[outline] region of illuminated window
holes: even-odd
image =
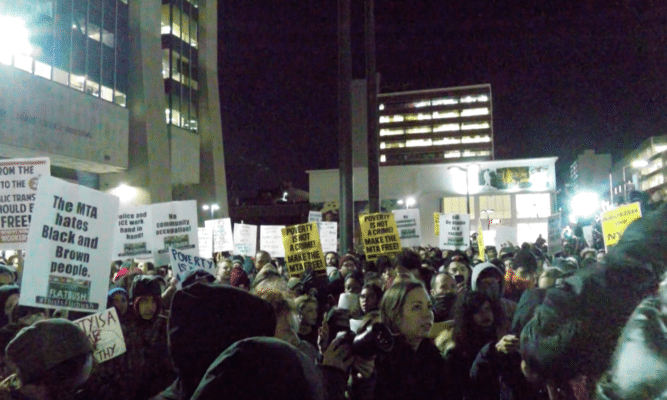
[[[479,143],[490,142],[490,137],[488,136],[477,135],[473,137],[469,136],[463,136],[462,139],[462,143]]]
[[[538,223],[517,223],[517,239],[518,243],[534,243],[540,235],[546,240],[548,240],[548,222]]]
[[[50,65],[37,61],[35,61],[35,67],[34,74],[41,77],[48,79],[51,79],[51,71],[52,67]]]
[[[409,147],[418,147],[431,146],[432,144],[432,140],[430,139],[420,139],[416,140],[410,140],[406,141],[406,146]]]
[[[429,101],[421,101],[413,103],[413,107],[418,108],[426,107],[431,106],[431,102]]]
[[[442,98],[440,99],[432,100],[432,106],[449,105],[453,105],[458,104],[458,100],[455,98]]]
[[[496,195],[492,196],[479,196],[480,210],[492,210],[494,211],[489,213],[489,218],[498,219],[507,219],[512,218],[511,199],[511,195]]]
[[[438,125],[433,127],[433,132],[458,131],[460,130],[460,125],[458,124],[444,124],[442,125]]]
[[[381,155],[380,158],[380,162],[386,162],[386,157],[385,155]]]
[[[467,214],[466,197],[464,196],[462,197],[447,197],[443,198],[443,214]],[[470,205],[471,219],[475,214],[474,199],[472,196],[470,199]]]
[[[459,138],[443,138],[439,140],[434,140],[433,143],[435,145],[452,145],[461,144],[461,139]]]
[[[404,117],[401,115],[395,115],[391,116],[381,116],[380,119],[380,123],[387,123],[398,122],[402,122],[404,121]]]
[[[456,118],[460,116],[459,111],[453,111],[439,112],[437,111],[432,113],[432,118],[435,119]]]
[[[54,68],[53,71],[53,80],[59,83],[64,85],[68,85],[69,78],[68,77],[68,73],[58,68]]]
[[[115,103],[124,107],[126,106],[126,95],[123,93],[116,90],[114,94],[114,101]]]
[[[410,128],[406,130],[406,133],[411,134],[429,133],[431,132],[431,128],[429,127],[424,126],[420,127]]]
[[[101,98],[107,101],[112,102],[113,100],[113,89],[105,86],[101,86]]]
[[[95,97],[99,97],[100,95],[100,87],[98,83],[89,80],[85,80],[85,92]]]
[[[444,158],[460,158],[461,156],[461,151],[457,150],[453,150],[455,151],[448,151],[444,153]]]
[[[405,133],[404,130],[400,129],[381,129],[380,132],[380,136],[384,136],[401,135]]]
[[[405,115],[405,120],[408,121],[430,120],[432,120],[431,115],[427,114],[419,113],[421,114],[413,114]]]
[[[384,104],[380,104],[379,106],[379,110],[384,110],[385,108]]]
[[[390,143],[386,143],[386,147],[384,147],[388,149],[395,148],[403,148],[405,147],[405,143],[403,142],[388,142]]]
[[[476,108],[472,109],[467,109],[462,111],[461,113],[461,117],[477,116],[482,115],[488,115],[489,113],[489,108]]]
[[[84,90],[84,85],[85,77],[72,74],[71,76],[70,74],[70,84],[69,86],[75,89],[82,91]]]
[[[27,72],[31,73],[33,72],[32,61],[33,61],[32,57],[27,56],[20,54],[15,54],[14,57],[14,64],[16,68],[23,70]]]
[[[474,122],[470,123],[465,123],[461,124],[461,130],[471,130],[482,129],[486,129],[490,128],[490,124],[487,122]]]
[[[487,102],[488,100],[488,96],[481,94],[483,95],[479,95],[471,96],[472,95],[462,97],[461,99],[461,103],[466,103],[483,102]]]
[[[551,197],[549,193],[534,193],[530,194],[517,194],[516,197],[517,218],[548,218],[551,214]]]

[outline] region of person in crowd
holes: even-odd
[[[269,303],[240,289],[215,283],[198,282],[175,293],[169,318],[169,352],[178,373],[175,381],[152,400],[186,400],[190,399],[211,364],[217,356],[235,342],[246,338],[258,336],[274,336],[276,328],[276,318],[274,309]]]
[[[264,290],[287,291],[287,280],[277,272],[274,268],[267,267],[262,269],[256,276],[252,281],[251,288],[251,293],[258,293]]]
[[[359,265],[358,261],[354,255],[350,254],[347,254],[341,258],[339,262],[339,271],[344,280],[350,273],[359,269]]]
[[[230,259],[225,258],[218,262],[218,268],[216,276],[217,281],[222,284],[230,284],[231,274],[233,266]]]
[[[493,264],[489,262],[477,264],[473,269],[471,283],[471,287],[473,291],[480,291],[495,299],[499,299],[505,316],[507,323],[511,322],[517,306],[516,302],[502,297],[504,293],[505,280],[502,271]]]
[[[580,251],[580,259],[583,260],[587,258],[594,259],[596,258],[596,250],[592,248],[588,247],[587,247]]]
[[[363,274],[356,272],[348,274],[345,280],[345,293],[349,293],[360,294],[362,288],[363,282]]]
[[[295,299],[297,314],[299,322],[298,334],[301,339],[306,341],[314,346],[317,346],[317,336],[318,328],[317,324],[318,312],[318,302],[316,298],[306,294]]]
[[[604,249],[598,249],[596,253],[596,261],[599,263],[603,262],[606,253]]]
[[[504,296],[509,299],[518,302],[524,290],[534,287],[538,276],[539,276],[538,269],[537,260],[530,250],[530,245],[527,243],[523,243],[520,251],[515,254],[512,267],[505,272],[505,291]]]
[[[327,267],[333,267],[337,269],[338,269],[339,265],[339,258],[337,253],[335,252],[327,252],[325,255],[325,262]]]
[[[363,315],[367,314],[378,309],[381,300],[383,296],[383,292],[381,288],[377,285],[373,283],[366,283],[361,290],[360,295],[360,305]]]
[[[441,272],[434,275],[432,279],[430,294],[434,304],[434,308],[435,322],[440,322],[449,320],[453,318],[453,307],[457,297],[457,289],[456,282],[453,276],[447,273]]]
[[[229,284],[234,287],[244,290],[248,291],[250,288],[250,281],[246,273],[241,266],[238,265],[233,267],[230,273],[230,279]]]
[[[392,265],[391,259],[386,256],[382,255],[377,258],[375,262],[376,264],[376,268],[381,277],[382,281],[382,288],[386,290],[390,285],[393,278],[393,274]]]
[[[454,277],[457,284],[457,293],[462,293],[468,290],[470,286],[470,282],[472,271],[467,258],[464,253],[456,252],[451,252],[449,260],[445,265],[446,272],[447,272]]]
[[[261,250],[256,253],[254,260],[254,266],[257,273],[260,273],[265,266],[278,270],[271,264],[272,259],[271,255],[265,251]]]
[[[428,257],[428,252],[426,248],[420,246],[416,248],[416,252],[418,253],[419,257],[422,261],[426,260]]]
[[[361,371],[352,379],[351,399],[375,399],[379,400],[408,399],[446,399],[444,383],[444,362],[433,342],[428,336],[433,324],[434,317],[431,302],[424,286],[421,282],[415,280],[396,283],[389,288],[382,299],[380,307],[381,320],[394,335],[394,346],[390,352],[381,354],[366,364],[357,365]]]
[[[15,281],[15,272],[6,265],[0,264],[0,286],[4,285],[13,284]]]
[[[0,383],[0,399],[60,400],[73,398],[78,388],[88,380],[93,366],[93,348],[87,336],[73,323],[64,319],[53,319],[38,322],[33,325],[21,330],[6,348],[7,359],[17,368],[17,372]]]
[[[496,342],[505,335],[501,328],[506,325],[505,319],[499,299],[493,298],[482,292],[471,291],[465,293],[457,302],[454,312],[454,322],[452,338],[454,344],[445,352],[445,372],[442,376],[447,392],[445,399],[457,400],[462,399],[471,400],[470,370],[480,350],[489,342]]]
[[[489,261],[498,258],[498,253],[496,247],[492,245],[487,245],[489,246],[485,246],[485,252],[486,260]]]
[[[10,319],[13,310],[18,303],[20,290],[18,286],[9,284],[11,285],[6,285],[0,286],[0,307],[2,307],[2,312],[0,312],[0,327],[7,325],[10,321]]]
[[[396,255],[393,260],[393,267],[395,275],[409,275],[414,276],[419,273],[417,272],[421,266],[421,260],[418,254],[410,249],[404,248],[401,252]]]
[[[129,296],[127,292],[124,288],[120,287],[114,287],[108,291],[107,308],[113,306],[116,310],[117,314],[121,321],[127,321],[130,314],[128,314],[129,304]]]

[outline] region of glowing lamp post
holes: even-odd
[[[204,211],[208,211],[210,210],[211,215],[211,219],[215,218],[214,217],[214,212],[218,210],[220,208],[218,204],[212,204],[210,205],[206,204],[202,206],[202,208]]]

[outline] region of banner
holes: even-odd
[[[421,246],[420,214],[419,209],[413,209],[392,210],[399,234],[401,245],[404,247],[410,247]]]
[[[55,178],[44,176],[40,180],[32,219],[37,222],[29,231],[26,256],[19,304],[23,305],[46,308],[67,309],[78,311],[95,312],[106,309],[113,241],[107,239],[117,223],[119,200],[116,196],[108,195],[86,187],[66,182]]]
[[[152,226],[155,236],[155,247],[156,251],[154,257],[156,266],[164,265],[168,264],[170,259],[169,252],[169,248],[174,248],[192,254],[199,254],[198,245],[198,235],[197,228],[198,224],[197,209],[197,204],[195,200],[190,200],[186,201],[178,201],[155,204],[151,205],[152,217]]]
[[[177,289],[181,289],[183,281],[187,272],[200,269],[210,273],[212,275],[216,277],[217,267],[214,261],[209,258],[204,258],[185,253],[181,251],[180,251],[173,248],[169,249],[170,259],[173,274],[177,281]]]
[[[120,210],[115,230],[113,260],[120,260],[132,258],[152,258],[156,249],[153,247],[154,237],[151,227],[150,218],[150,206],[145,205],[143,206],[135,206],[125,207]]]
[[[319,223],[318,224],[318,230],[320,238],[323,253],[332,252],[337,252],[338,248],[338,222],[330,222],[324,221]]]
[[[0,161],[0,250],[13,250],[20,249],[25,250],[32,215],[35,204],[35,197],[40,177],[45,176],[50,176],[50,162],[48,158],[36,158],[34,159],[9,159]]]
[[[285,227],[282,230],[283,243],[286,256],[285,260],[290,277],[298,277],[307,269],[312,269],[319,275],[326,275],[326,267],[316,222],[309,223]]]
[[[393,213],[373,213],[359,216],[362,238],[364,245],[367,260],[372,261],[376,260],[381,254],[390,257],[401,252],[401,243]]]
[[[270,254],[272,258],[280,257],[285,258],[285,250],[282,237],[282,230],[286,226],[266,225],[262,225],[260,228],[260,250],[264,250]]]
[[[238,254],[249,257],[255,257],[257,250],[257,226],[241,224],[235,223],[233,235],[234,240],[235,252]]]
[[[98,364],[107,361],[123,354],[126,352],[126,345],[117,313],[115,308],[112,307],[100,313],[91,315],[75,321],[74,322],[88,337],[93,346],[93,355]]]
[[[309,211],[308,220],[308,222],[322,222],[322,213],[318,211]]]
[[[630,225],[630,223],[642,217],[640,203],[634,203],[620,206],[612,210],[603,213],[602,220],[602,226],[605,248],[608,252],[609,247],[617,244],[626,228]]]
[[[547,244],[550,254],[554,254],[557,252],[561,251],[561,214],[556,214],[549,217],[548,222],[548,233]]]
[[[232,232],[231,218],[222,218],[224,219],[208,220],[205,221],[205,227],[211,227],[213,234],[213,252],[234,252],[234,240]]]
[[[440,216],[441,214],[437,212],[435,212],[433,213],[434,221],[434,234],[437,236],[439,236],[440,232],[439,227],[440,220]]]
[[[460,250],[465,251],[470,245],[470,214],[442,214],[440,217],[439,227],[440,225],[439,246],[441,250]]]
[[[198,230],[199,256],[205,258],[212,257],[213,253],[213,235],[211,227],[199,227]]]
[[[481,220],[479,220],[478,223],[478,234],[477,238],[478,246],[478,252],[479,250],[478,258],[483,262],[485,261],[486,257],[485,250],[485,246],[484,235],[482,227]]]

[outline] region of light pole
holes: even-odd
[[[404,200],[403,199],[399,199],[397,202],[397,204],[401,205],[405,204],[405,208],[408,209],[413,206],[416,205],[416,199],[412,197],[409,197]]]
[[[209,209],[211,214],[211,218],[212,220],[214,216],[214,212],[218,210],[220,208],[218,204],[212,204],[210,205],[206,204],[202,206],[202,209],[205,211],[209,211]]]
[[[469,179],[468,175],[469,175],[468,169],[471,164],[468,164],[465,169],[459,166],[452,166],[448,167],[449,170],[453,169],[457,169],[465,173],[466,179],[466,204],[467,214],[470,215],[470,206],[469,185]]]

